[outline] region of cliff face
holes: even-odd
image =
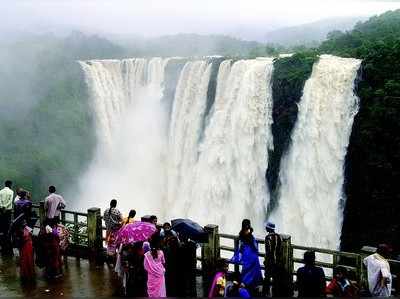
[[[279,188],[278,181],[281,158],[289,146],[292,130],[297,119],[298,108],[297,104],[300,100],[302,95],[305,82],[309,77],[311,73],[313,65],[317,58],[314,52],[307,53],[297,54],[289,57],[278,59],[274,62],[274,70],[272,80],[273,102],[273,119],[272,130],[274,141],[274,150],[269,152],[269,162],[268,169],[266,173],[266,177],[271,193],[271,200],[268,209],[269,214],[276,206],[277,202],[276,193]]]
[[[355,119],[346,159],[345,177],[346,179],[344,189],[347,197],[342,232],[341,245],[343,250],[358,250],[364,245],[376,246],[380,243],[390,243],[396,251],[400,250],[400,222],[397,217],[400,206],[400,129],[400,97],[390,96],[369,96],[364,90],[369,87],[373,69],[367,66],[368,61],[364,61],[363,66],[364,72],[362,81],[358,84],[358,92],[360,96],[360,110]]]

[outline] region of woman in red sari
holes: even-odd
[[[31,282],[34,280],[35,274],[34,264],[33,249],[31,230],[28,226],[22,225],[18,233],[20,234],[20,245],[19,249],[20,259],[20,277],[23,282]]]
[[[38,241],[39,248],[37,253],[40,255],[40,262],[45,268],[45,273],[48,278],[56,278],[62,276],[62,264],[61,255],[60,240],[57,231],[55,227],[53,228],[48,225],[42,229]]]

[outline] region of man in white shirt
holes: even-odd
[[[66,205],[66,203],[62,196],[55,193],[56,192],[56,188],[54,186],[50,186],[48,190],[50,195],[45,198],[44,206],[46,214],[46,218],[47,222],[49,225],[53,225],[59,222],[60,218],[59,217],[62,209],[64,209]]]
[[[13,204],[13,197],[14,193],[11,189],[12,185],[12,181],[6,180],[4,188],[0,190],[0,243],[1,249],[3,254],[8,254],[12,253],[11,242],[8,237],[8,231],[11,223],[11,219]]]
[[[388,297],[391,295],[392,281],[392,276],[390,270],[390,266],[386,258],[388,257],[390,252],[389,247],[385,244],[381,244],[375,253],[369,256],[364,259],[364,264],[367,268],[368,278],[368,282],[369,290],[373,298],[374,297]]]

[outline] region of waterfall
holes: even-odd
[[[169,183],[168,205],[170,217],[190,217],[200,222],[217,223],[223,232],[235,232],[239,229],[241,218],[250,218],[258,231],[262,231],[262,225],[265,215],[265,208],[269,198],[265,177],[268,161],[268,151],[272,146],[272,134],[270,129],[272,121],[272,102],[271,79],[273,66],[272,59],[256,59],[254,60],[241,60],[234,63],[228,59],[221,63],[218,74],[216,97],[201,144],[198,144],[201,128],[199,118],[203,117],[206,99],[205,91],[207,87],[204,82],[209,80],[208,68],[202,62],[188,63],[182,72],[181,79],[177,87],[169,142],[171,162],[168,179],[172,179]]]
[[[126,213],[133,207],[140,215],[154,213],[164,220],[186,217],[203,224],[212,223],[219,224],[221,232],[236,233],[243,218],[250,218],[257,235],[262,235],[270,197],[265,175],[268,168],[268,154],[273,150],[272,119],[272,86],[273,58],[238,60],[205,58],[200,60],[179,60],[179,67],[171,74],[166,73],[167,66],[174,66],[172,59],[153,58],[149,59],[100,60],[80,62],[89,88],[91,101],[97,126],[98,148],[94,160],[81,181],[78,207],[107,206],[110,199],[117,198],[121,209]],[[280,232],[292,235],[294,242],[317,247],[337,248],[340,236],[344,199],[342,188],[344,160],[354,117],[358,109],[358,99],[354,93],[354,83],[360,64],[360,60],[323,55],[314,65],[311,76],[306,82],[299,106],[297,121],[292,132],[291,143],[281,162],[278,187],[278,207],[270,213]],[[164,81],[173,82],[173,86],[169,83],[169,96],[163,95]]]
[[[291,235],[295,243],[311,246],[336,249],[339,245],[344,201],[343,186],[344,178],[343,174],[344,162],[354,117],[357,113],[359,100],[354,93],[354,83],[360,64],[360,60],[322,55],[313,68],[311,76],[306,82],[299,106],[298,119],[293,131],[290,146],[286,155],[282,158],[279,178],[280,188],[277,211],[273,213],[272,217],[278,225],[278,230]]]
[[[188,183],[192,174],[193,168],[196,165],[198,157],[198,145],[200,138],[202,126],[202,122],[206,107],[208,86],[211,73],[211,64],[206,61],[195,61],[187,62],[182,71],[177,85],[171,118],[169,140],[168,169],[168,210],[181,213],[180,217],[189,215],[188,206],[191,200],[189,192],[191,187]]]
[[[165,160],[167,112],[160,103],[162,95],[164,76],[164,71],[169,59],[153,58],[149,59],[99,60],[80,62],[89,88],[96,123],[98,138],[98,144],[96,156],[86,173],[81,180],[80,201],[76,204],[80,209],[84,204],[84,208],[101,205],[103,208],[107,206],[110,199],[115,198],[119,200],[119,207],[126,212],[133,207],[141,213],[162,213],[162,203],[165,192]]]

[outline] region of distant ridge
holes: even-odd
[[[323,19],[318,21],[297,26],[287,27],[268,32],[265,36],[265,42],[273,44],[277,44],[285,46],[297,46],[301,45],[312,46],[317,46],[326,39],[328,33],[334,30],[344,31],[353,29],[353,28],[357,22],[362,22],[368,19],[368,17],[363,17],[342,17]]]

